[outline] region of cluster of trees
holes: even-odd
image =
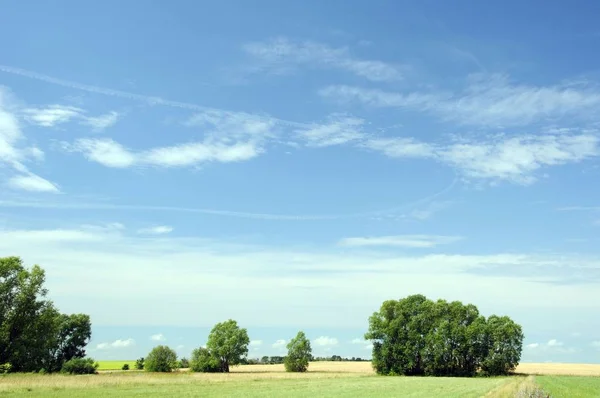
[[[465,305],[460,302],[432,301],[421,295],[412,295],[403,299],[385,301],[378,312],[374,313],[369,320],[369,329],[364,338],[373,341],[373,365],[378,374],[389,375],[472,376],[479,372],[489,375],[503,375],[512,372],[518,364],[522,352],[523,333],[521,327],[506,316],[501,317],[493,315],[487,318],[480,315],[477,307],[471,304]]]
[[[478,373],[490,375],[503,375],[513,371],[520,360],[524,336],[521,327],[506,316],[483,317],[474,305],[440,300],[434,302],[421,295],[412,295],[403,299],[385,301],[379,310],[369,318],[369,329],[364,338],[373,342],[372,364],[378,374],[391,375],[472,376]],[[91,324],[89,316],[84,314],[62,315],[47,297],[44,271],[37,265],[30,270],[25,269],[19,257],[0,258],[0,373],[13,372],[46,372],[95,373],[98,365],[90,358],[85,358],[85,348],[91,337]],[[169,372],[183,367],[195,372],[229,372],[231,366],[246,363],[259,363],[259,361],[247,359],[249,340],[247,330],[239,327],[236,321],[230,319],[215,325],[209,335],[206,346],[195,349],[189,359],[178,360],[176,351],[164,345],[155,347],[147,356],[136,361],[135,368],[155,372]],[[313,358],[310,342],[301,330],[287,345],[287,356],[262,357],[260,363],[283,363],[288,372],[306,372],[310,361],[326,360],[337,361],[362,361],[361,358],[346,359],[337,355]]]
[[[66,362],[85,357],[85,347],[91,337],[91,324],[89,316],[84,314],[75,314],[69,315],[60,313],[51,301],[46,298],[48,291],[44,288],[45,272],[37,265],[28,270],[24,267],[21,259],[17,257],[0,258],[0,369],[5,372],[54,372],[61,371]]]

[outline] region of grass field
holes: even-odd
[[[120,360],[116,361],[98,361],[99,365],[99,366],[98,370],[121,370],[123,365],[125,364],[129,364],[130,369],[134,369],[136,360]]]
[[[77,376],[21,374],[8,375],[0,377],[0,396],[23,397],[162,397],[166,396],[189,397],[254,397],[258,396],[311,397],[329,396],[352,397],[514,397],[521,391],[533,389],[539,383],[553,398],[568,397],[600,397],[600,378],[588,375],[600,375],[600,365],[582,365],[526,364],[518,369],[522,374],[527,369],[537,376],[519,376],[500,378],[475,378],[383,377],[374,375],[369,362],[324,362],[310,363],[309,372],[302,374],[284,372],[283,365],[254,365],[233,367],[231,374],[196,374],[185,372],[176,372],[172,374],[153,374],[136,371],[109,370],[120,369],[124,362],[133,365],[135,361],[111,361],[100,363],[104,369],[99,375]],[[589,376],[558,376],[561,374],[577,374]]]

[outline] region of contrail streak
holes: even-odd
[[[283,221],[308,221],[331,220],[366,217],[389,213],[428,202],[436,198],[449,192],[456,184],[459,178],[455,177],[451,184],[439,191],[433,194],[420,199],[391,208],[368,212],[332,215],[292,215],[265,213],[256,213],[200,208],[192,208],[172,206],[137,205],[99,203],[60,203],[38,202],[6,201],[0,201],[0,207],[13,208],[36,208],[59,209],[79,209],[108,210],[154,211],[175,212],[182,212],[252,219]]]
[[[56,85],[97,94],[122,98],[147,103],[151,105],[158,105],[203,112],[217,112],[232,116],[241,114],[250,116],[250,114],[243,112],[236,112],[184,102],[170,100],[159,97],[143,95],[129,92],[75,82],[58,78],[19,68],[4,65],[0,65],[0,72],[12,74]],[[306,128],[311,126],[308,124],[269,117],[253,114],[251,116],[269,120],[279,124],[293,127]]]

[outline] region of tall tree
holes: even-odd
[[[19,257],[0,258],[0,363],[10,363],[12,371],[37,371],[44,369],[51,372],[60,370],[64,362],[71,359],[83,357],[85,353],[84,348],[91,336],[91,327],[89,317],[83,314],[71,315],[61,315],[51,301],[46,298],[48,290],[44,288],[45,272],[36,264],[29,271],[24,267],[22,261]]]
[[[284,360],[285,369],[289,372],[306,372],[308,368],[312,352],[310,342],[303,331],[299,331],[297,335],[287,343],[288,353]]]
[[[211,331],[209,335],[206,347],[220,362],[221,372],[229,372],[230,365],[238,365],[241,361],[248,353],[248,345],[250,341],[246,329],[240,328],[235,320],[230,319],[226,321],[216,324]]]

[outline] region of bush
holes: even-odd
[[[67,361],[63,364],[61,372],[71,374],[93,374],[97,373],[98,364],[91,358],[78,358]]]
[[[189,363],[188,359],[184,357],[179,362],[179,368],[189,368]]]
[[[144,364],[144,370],[151,372],[170,372],[176,369],[178,364],[176,352],[168,346],[159,345],[152,350],[145,359]]]
[[[12,366],[10,363],[3,363],[5,364],[0,364],[0,374],[6,374],[11,372]]]
[[[220,372],[223,370],[222,369],[220,360],[211,354],[210,351],[205,348],[201,347],[193,351],[190,362],[190,371],[197,372],[205,372],[209,373]]]
[[[144,357],[142,357],[137,360],[136,359],[135,368],[138,370],[143,370],[144,368],[144,364],[145,360]]]
[[[122,370],[126,371],[130,369],[129,364],[124,364],[122,368]]]

